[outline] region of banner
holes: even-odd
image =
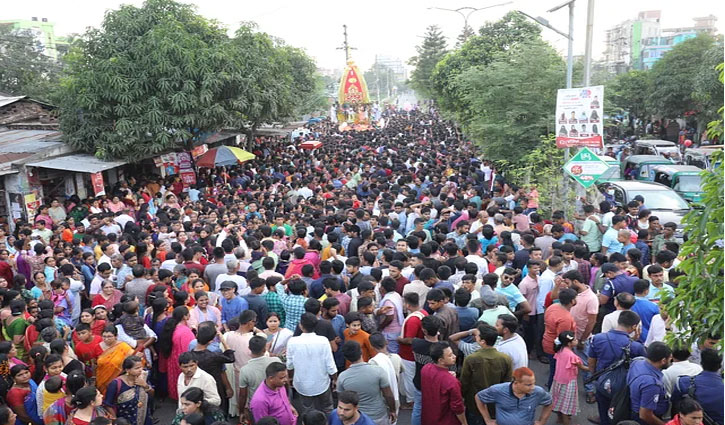
[[[100,196],[105,195],[105,189],[104,185],[103,176],[101,172],[96,173],[91,173],[91,180],[95,195],[96,196]]]
[[[181,169],[179,174],[181,178],[181,180],[184,186],[188,187],[196,184],[196,175],[194,171],[195,170],[188,168],[190,169]]]
[[[588,87],[567,89],[558,89],[557,98],[555,127],[557,132],[556,143],[558,148],[583,147],[603,148],[603,86]]]

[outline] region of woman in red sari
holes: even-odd
[[[181,372],[178,360],[181,353],[188,351],[189,345],[195,338],[194,334],[187,324],[190,317],[189,311],[186,306],[179,306],[173,309],[172,316],[166,321],[158,343],[161,352],[160,361],[160,369],[166,369],[169,397],[174,400],[178,400],[177,382],[178,377]]]
[[[116,304],[119,304],[123,295],[123,293],[117,289],[115,287],[114,283],[110,280],[103,280],[101,291],[93,298],[92,303],[92,307],[96,306],[101,305],[105,306],[107,310],[112,310]]]

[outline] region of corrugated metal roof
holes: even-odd
[[[55,130],[36,130],[14,129],[8,129],[10,130],[0,131],[0,153],[38,153],[46,149],[51,148],[62,143],[62,132]]]
[[[63,156],[35,162],[27,163],[26,166],[30,166],[37,167],[54,169],[77,172],[95,173],[125,165],[127,161],[103,161],[91,155],[85,154],[72,154],[74,155]]]
[[[26,97],[24,96],[10,96],[8,97],[4,96],[0,96],[0,107],[2,107],[15,102],[24,98]]]

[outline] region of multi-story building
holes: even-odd
[[[693,18],[694,26],[686,27],[667,28],[661,30],[661,35],[657,37],[652,37],[644,40],[638,69],[650,69],[662,56],[676,45],[684,41],[695,37],[701,33],[707,33],[711,34],[716,32],[715,22],[718,20],[715,16],[711,15],[704,17],[699,17]]]
[[[391,70],[392,70],[396,81],[403,81],[407,79],[407,70],[402,60],[398,58],[384,55],[375,55],[376,59],[375,63],[383,66]]]
[[[644,40],[660,36],[660,25],[661,11],[656,10],[652,11],[644,11],[639,13],[636,19],[627,20],[606,31],[606,46],[604,54],[604,61],[607,65],[609,72],[620,74],[634,67],[639,67],[642,49]]]
[[[54,59],[58,58],[60,54],[67,52],[68,43],[65,38],[56,36],[54,28],[54,23],[50,22],[45,18],[32,17],[30,20],[0,20],[0,25],[10,25],[13,29],[30,31],[34,36],[40,45],[43,54]]]

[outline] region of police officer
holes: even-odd
[[[664,342],[653,342],[647,349],[647,357],[634,360],[631,365],[626,379],[630,390],[631,408],[631,417],[641,424],[650,425],[664,425],[662,418],[669,410],[669,398],[665,389],[662,370],[670,366],[672,359],[672,351]]]

